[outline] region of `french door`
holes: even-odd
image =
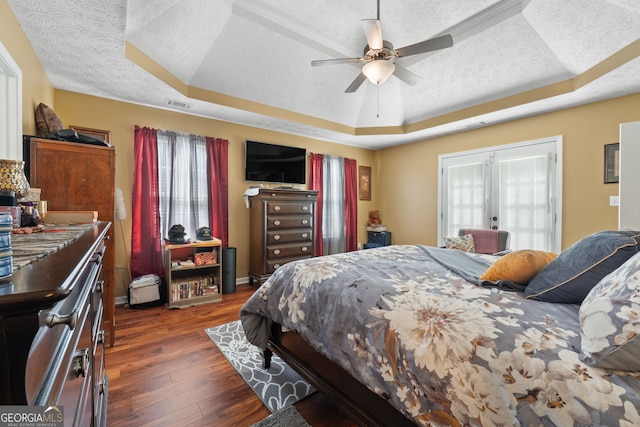
[[[510,231],[510,249],[534,249],[559,252],[561,247],[562,136],[478,150],[443,155],[439,157],[440,176],[439,189],[439,211],[438,238],[441,243],[444,236],[456,236],[459,228],[489,228]]]

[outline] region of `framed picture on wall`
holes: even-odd
[[[365,166],[359,166],[359,200],[371,200],[371,167]]]
[[[610,183],[619,183],[619,143],[605,145],[605,159],[604,182],[605,184]]]

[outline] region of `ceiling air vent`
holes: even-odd
[[[184,109],[188,109],[192,107],[193,104],[188,103],[181,101],[169,99],[166,99],[166,104],[170,106]]]

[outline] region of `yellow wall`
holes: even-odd
[[[618,142],[619,123],[640,120],[640,93],[619,98],[532,117],[407,145],[380,150],[377,154],[376,185],[374,189],[383,219],[393,233],[394,243],[421,243],[429,245],[437,244],[438,155],[477,148],[525,141],[558,135],[563,135],[563,221],[562,244],[563,249],[590,233],[607,229],[616,229],[618,208],[609,206],[609,196],[618,195],[618,184],[604,184],[604,145]]]
[[[230,246],[238,247],[237,278],[246,277],[248,268],[248,212],[243,203],[242,194],[249,184],[243,180],[244,139],[250,139],[306,147],[309,151],[355,158],[359,165],[373,166],[372,201],[359,201],[359,242],[366,241],[365,225],[368,211],[379,208],[384,222],[393,233],[394,243],[412,243],[437,244],[437,160],[439,154],[530,140],[556,135],[564,135],[563,233],[561,245],[565,248],[582,237],[596,231],[617,228],[617,208],[608,206],[609,196],[618,194],[618,184],[603,184],[604,144],[618,142],[618,123],[640,120],[640,94],[636,94],[475,130],[375,152],[177,113],[63,91],[54,91],[44,70],[5,0],[0,0],[0,40],[23,71],[23,133],[35,134],[34,108],[40,101],[52,107],[65,124],[110,130],[117,150],[117,171],[116,186],[122,189],[129,214],[127,219],[116,226],[116,262],[119,267],[117,294],[124,296],[127,282],[125,249],[129,251],[133,129],[134,124],[170,130],[177,130],[228,139],[231,143],[229,151],[230,205]]]
[[[158,109],[65,91],[55,90],[55,111],[66,126],[74,125],[111,131],[112,143],[116,148],[116,187],[122,189],[128,214],[126,220],[116,226],[116,264],[119,268],[116,290],[117,295],[125,295],[127,280],[125,250],[129,253],[131,224],[130,217],[132,179],[133,175],[133,145],[134,125],[145,126],[166,130],[182,131],[230,140],[229,153],[229,246],[237,248],[237,279],[247,278],[249,262],[249,213],[242,196],[244,192],[252,183],[244,181],[244,144],[246,139],[303,147],[312,152],[334,155],[356,159],[359,165],[374,166],[375,152],[369,150],[331,143],[193,116],[162,109]],[[359,227],[359,242],[366,242],[365,226],[368,213],[375,205],[375,196],[372,201],[361,201],[358,205]]]
[[[34,109],[41,102],[52,107],[54,94],[53,88],[42,66],[39,61],[6,0],[0,0],[0,40],[22,71],[23,75],[23,101],[22,108],[23,134],[34,135],[36,130]]]

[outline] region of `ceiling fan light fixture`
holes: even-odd
[[[362,69],[362,73],[368,78],[368,80],[375,84],[380,84],[387,80],[389,76],[393,73],[395,69],[395,65],[391,62],[383,59],[379,59],[366,63]]]

